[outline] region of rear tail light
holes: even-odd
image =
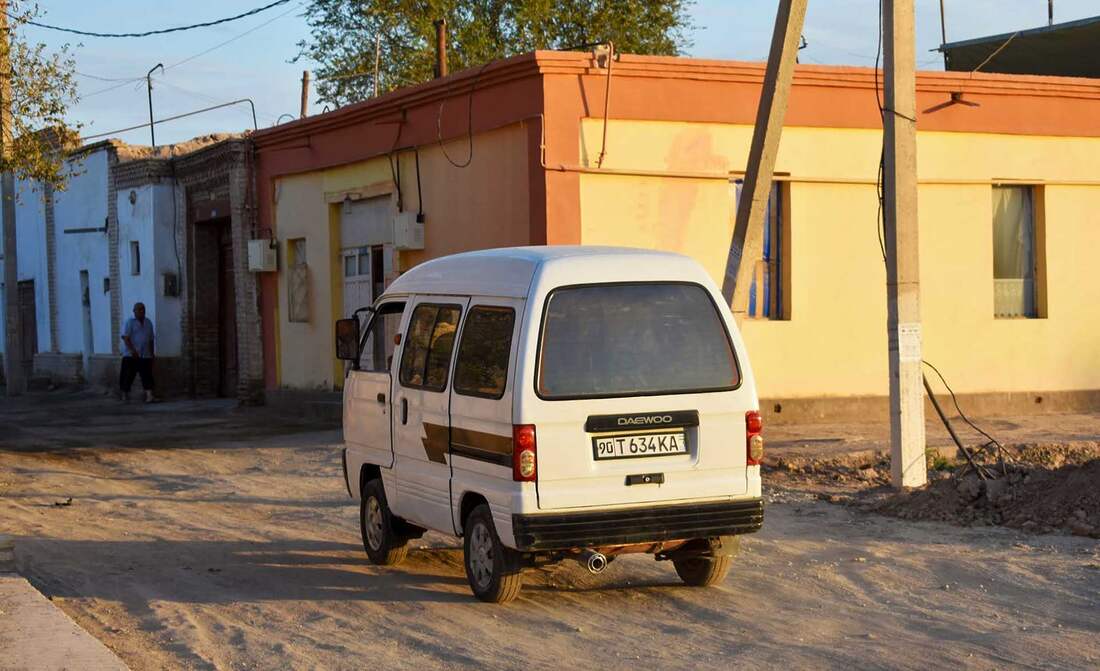
[[[537,445],[535,425],[513,425],[512,463],[513,467],[513,480],[519,482],[532,482],[536,480],[537,474]]]
[[[759,411],[750,411],[746,413],[746,433],[747,465],[759,465],[762,461],[764,450],[764,441],[762,435],[762,419]]]

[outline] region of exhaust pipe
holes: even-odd
[[[586,549],[577,556],[577,561],[582,565],[592,574],[599,574],[608,566],[608,558],[603,554],[594,550]]]

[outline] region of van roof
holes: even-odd
[[[623,247],[568,245],[553,245],[503,248],[466,252],[433,259],[417,266],[400,276],[386,289],[386,294],[434,293],[509,297],[522,298],[527,297],[534,276],[542,266],[561,266],[563,270],[573,262],[583,259],[588,263],[596,257],[609,257],[620,263],[628,257],[636,257],[638,261],[675,260],[677,265],[691,260],[681,254]]]

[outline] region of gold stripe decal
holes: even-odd
[[[454,444],[468,446],[488,453],[508,455],[512,455],[512,437],[488,433],[457,427],[452,427],[452,440]]]
[[[424,423],[424,435],[422,442],[428,460],[435,463],[446,464],[446,456],[449,447],[452,443],[457,448],[464,447],[492,455],[510,457],[512,453],[512,437],[455,427],[449,430],[446,426],[428,423]]]
[[[449,442],[449,434],[448,427],[429,423],[424,423],[425,436],[422,441],[428,460],[435,463],[445,464],[447,463],[445,455],[448,450]]]

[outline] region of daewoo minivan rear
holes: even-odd
[[[621,248],[546,247],[491,250],[436,259],[403,274],[364,314],[337,324],[337,350],[351,365],[344,389],[345,467],[347,491],[360,500],[362,536],[367,553],[376,563],[391,564],[403,559],[408,541],[431,529],[463,537],[466,575],[477,598],[503,602],[518,595],[523,568],[572,558],[596,573],[621,554],[646,553],[671,562],[686,584],[709,585],[725,578],[740,535],[760,529],[763,515],[759,466],[763,448],[757,396],[743,343],[717,288],[695,261],[679,255]]]

